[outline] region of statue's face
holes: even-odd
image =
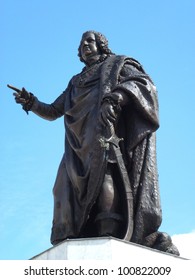
[[[90,32],[88,32],[83,35],[80,46],[81,51],[81,55],[84,61],[87,63],[88,60],[92,58],[92,57],[100,54],[100,52],[97,45],[94,33]]]

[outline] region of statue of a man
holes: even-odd
[[[108,48],[108,41],[101,33],[93,31],[88,31],[83,34],[78,51],[80,59],[85,65],[82,71],[71,79],[65,91],[51,104],[42,103],[31,93],[23,89],[15,94],[16,102],[22,104],[24,111],[30,111],[47,120],[52,120],[64,116],[65,130],[65,151],[60,164],[53,191],[54,197],[54,211],[51,241],[54,245],[68,238],[112,236],[172,253],[179,254],[168,235],[157,231],[162,221],[156,162],[156,144],[155,131],[159,128],[157,94],[155,86],[138,61],[129,57],[116,55]],[[116,144],[113,140],[119,140]]]

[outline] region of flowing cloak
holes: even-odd
[[[66,90],[51,104],[45,104],[36,98],[31,110],[38,115],[49,120],[53,120],[64,115],[65,131],[65,152],[59,167],[53,191],[54,197],[54,213],[51,240],[53,245],[59,240],[74,237],[81,237],[92,208],[96,201],[99,194],[106,170],[107,153],[106,148],[101,146],[100,138],[105,135],[105,130],[100,121],[100,115],[102,100],[106,97],[111,97],[113,93],[119,91],[126,95],[128,99],[127,103],[122,107],[117,124],[116,131],[117,136],[124,138],[121,149],[126,166],[133,193],[134,213],[134,228],[132,237],[130,241],[142,244],[147,236],[157,231],[161,223],[162,218],[158,182],[156,159],[156,144],[155,131],[159,128],[158,115],[158,105],[156,88],[139,63],[134,59],[123,56],[111,55],[104,61],[91,67],[72,78]]]

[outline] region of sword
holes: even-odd
[[[128,175],[127,171],[119,145],[120,141],[125,140],[122,138],[118,138],[118,137],[115,132],[114,125],[110,122],[109,126],[110,134],[111,134],[110,138],[101,137],[100,141],[101,145],[107,149],[109,149],[110,145],[114,152],[121,177],[125,190],[127,205],[127,225],[126,232],[124,238],[124,240],[130,241],[130,240],[132,236],[134,226],[133,215],[133,197],[131,185]]]

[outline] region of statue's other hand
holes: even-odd
[[[103,125],[108,126],[110,125],[110,121],[112,123],[115,123],[117,116],[113,107],[113,105],[108,102],[104,102],[101,107],[101,121]]]
[[[23,104],[29,103],[28,102],[30,97],[30,93],[23,87],[21,91],[14,92],[13,94],[15,97],[15,99],[16,103],[24,105]]]

